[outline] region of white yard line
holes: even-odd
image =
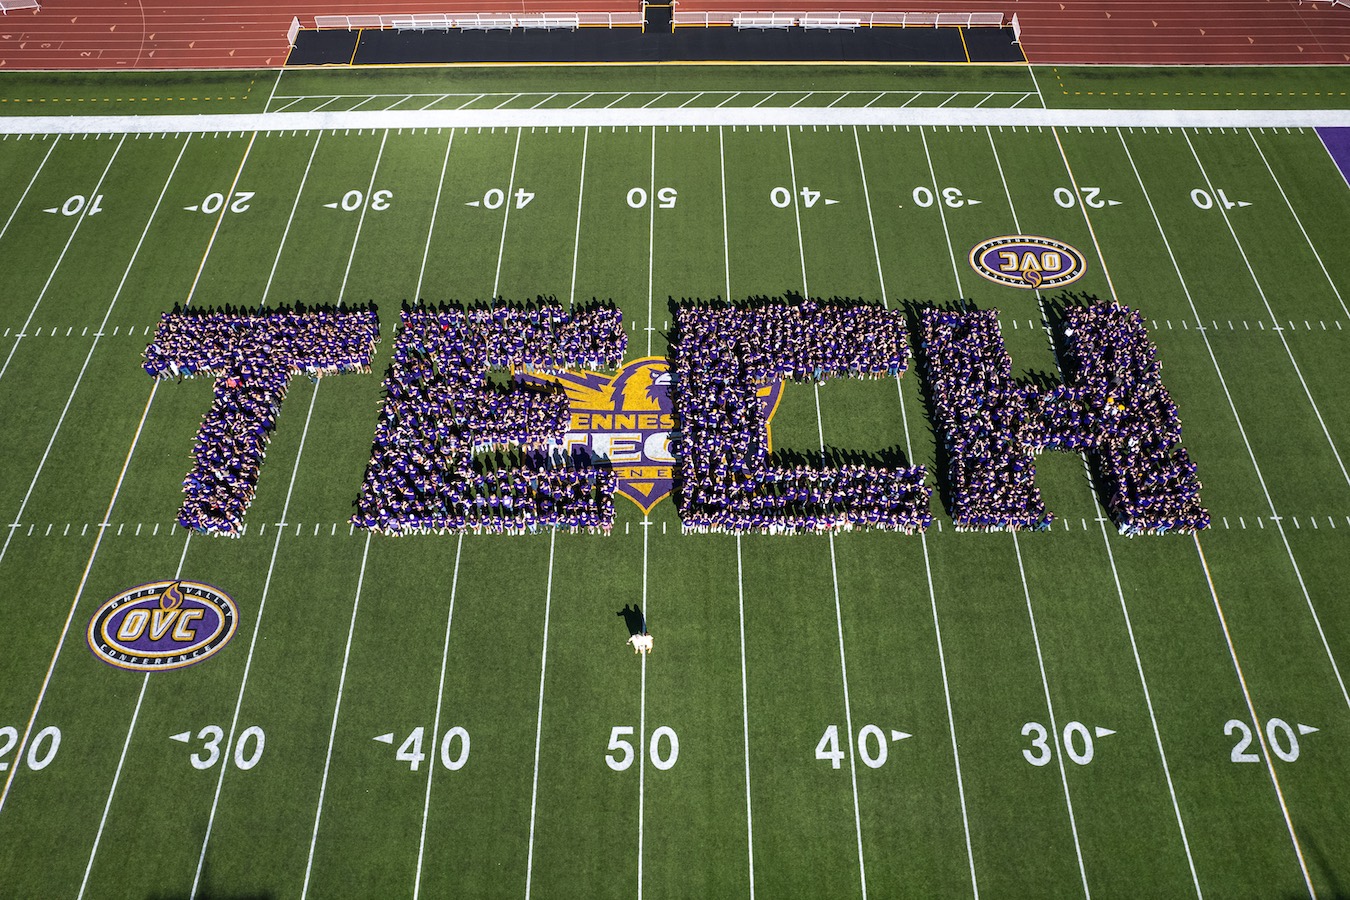
[[[310,154],[288,218],[286,223],[278,250],[276,254],[261,298],[260,305],[265,305],[276,273],[278,268],[280,259],[306,184],[320,143],[323,135],[320,131],[316,136],[314,144]]]
[[[414,294],[414,299],[417,303],[422,301],[422,287],[435,225],[444,188],[444,182],[448,167],[448,162],[453,144],[454,130],[452,129],[448,142],[439,179],[427,238],[422,259],[419,268],[418,280]]]
[[[754,872],[754,848],[750,764],[750,739],[748,719],[748,684],[745,642],[745,622],[741,534],[736,534],[737,562],[737,586],[738,596],[742,705],[747,828],[748,869],[751,900],[754,900],[755,883]],[[729,244],[727,215],[725,162],[723,129],[719,126],[719,163],[725,274],[725,299],[730,302],[731,288],[729,269]]]
[[[544,691],[546,671],[548,634],[551,610],[551,600],[554,557],[557,529],[551,531],[549,555],[548,576],[546,589],[543,643],[541,659],[540,683],[533,770],[530,815],[530,823],[527,862],[527,878],[525,894],[525,900],[530,900],[531,895],[539,771],[542,739],[542,723],[544,707]]]
[[[498,296],[499,283],[510,211],[513,204],[514,182],[518,158],[518,152],[524,128],[517,130],[517,134],[510,172],[506,197],[503,203],[504,210],[498,258],[494,278],[491,299],[495,301]]]
[[[945,655],[938,618],[931,563],[926,542],[926,533],[920,532],[929,595],[933,619],[956,775],[966,850],[974,898],[978,900],[979,891],[973,855],[968,814],[965,799],[963,774],[961,769]],[[874,253],[877,264],[878,281],[884,306],[889,309],[889,303],[864,164],[857,127],[853,131]],[[906,439],[906,454],[910,465],[913,465],[913,452],[900,378],[898,375],[895,380],[899,405]]]
[[[440,727],[444,702],[444,690],[448,659],[448,652],[455,605],[463,539],[462,531],[457,539],[450,597],[437,692],[437,704],[433,722],[432,749],[434,758],[434,749],[440,746]],[[427,781],[420,830],[413,900],[420,898],[420,883],[424,859],[426,834],[435,762],[431,759],[428,766]]]
[[[639,789],[637,875],[637,900],[642,900],[643,893],[644,832],[645,816],[645,765],[647,753],[646,742],[646,708],[647,652],[642,652],[641,657],[640,717],[638,735]],[[648,546],[651,523],[650,518],[644,514],[643,527],[643,548],[641,602],[642,617],[645,628],[648,617]]]
[[[345,297],[345,292],[360,236],[362,231],[366,214],[373,201],[374,186],[389,133],[387,129],[383,135],[372,171],[358,223],[347,262],[337,300],[340,305]]]
[[[754,900],[755,893],[753,827],[751,792],[748,710],[748,684],[745,642],[745,621],[741,535],[736,534],[737,565],[737,580],[738,602],[743,725],[743,735],[748,857],[749,887],[750,900]]]
[[[575,295],[579,256],[582,205],[584,196],[586,163],[587,157],[589,133],[589,127],[583,130],[583,143],[581,163],[576,223],[574,237],[574,248],[569,295],[569,306],[575,302]]]
[[[33,726],[39,713],[70,628],[71,621],[81,599],[106,529],[110,524],[111,514],[161,381],[155,379],[133,436],[131,444],[117,479],[107,508],[100,522],[96,539],[92,547],[40,689],[39,693],[16,750],[16,758],[20,758],[27,744]],[[210,253],[220,226],[228,210],[228,205],[223,205],[184,305],[191,304],[200,277]],[[12,766],[0,794],[0,811],[2,811],[19,766]],[[256,132],[250,140],[230,188],[232,197],[256,137]]]
[[[1012,536],[1034,644],[1054,746],[1054,755],[1061,779],[1085,899],[1091,897],[1090,892],[1065,768],[1063,748],[1055,714],[1032,604],[1016,530],[1012,530]]]
[[[1296,834],[1254,709],[1208,566],[1196,534],[1195,544],[1217,613],[1228,644],[1231,658],[1255,725],[1257,736],[1261,741],[1270,776],[1310,895],[1315,894]],[[1302,587],[1303,583],[1280,518],[1276,512],[1265,482],[1223,374],[1205,331],[1201,335],[1227,399],[1230,409],[1270,508],[1272,517]],[[1189,289],[1149,194],[1122,133],[1117,132],[1122,144],[1178,278],[1180,284],[1194,315],[1198,316]],[[1320,634],[1322,629],[1305,586],[1303,592]],[[1322,638],[1325,651],[1330,655],[1330,649],[1323,633]]]
[[[81,227],[91,214],[100,195],[100,191],[126,139],[124,135],[119,141],[89,196],[89,202],[82,206],[81,211],[57,259],[17,335],[6,359],[0,367],[0,379],[4,376],[21,341],[25,337],[30,324],[60,268]]]
[[[160,192],[121,279],[110,301],[63,408],[16,514],[13,525],[17,525],[21,519],[71,406],[92,358],[134,265],[144,244],[145,239],[160,209],[164,198],[191,139],[190,135],[185,140]],[[16,528],[10,527],[0,550],[0,562],[3,562]]]
[[[52,140],[50,146],[10,214],[3,227],[0,227],[0,240],[4,237],[18,212],[22,208],[32,188],[60,140],[59,136]]]
[[[1285,191],[1251,129],[1247,129],[1247,133],[1257,150],[1265,166],[1305,239],[1332,291],[1346,316],[1350,320],[1350,310],[1347,306],[1337,285],[1328,271],[1320,254]]]
[[[1299,128],[1345,125],[1350,110],[1152,110],[924,107],[770,107],[762,105],[775,95],[771,93],[753,107],[609,108],[631,95],[621,93],[606,108],[562,109],[503,109],[324,111],[210,115],[68,116],[26,116],[0,117],[0,134],[90,134],[282,131],[329,129],[359,129],[594,126],[765,125],[938,125],[1042,127],[1276,127]]]
[[[86,867],[76,900],[84,897],[94,862],[100,845],[101,839],[134,733],[151,674],[147,671],[144,676],[124,742],[104,806],[94,841],[89,854]],[[183,548],[174,578],[176,580],[181,579],[187,553],[193,532],[187,531]]]
[[[1225,639],[1252,723],[1254,733],[1262,749],[1261,756],[1264,761],[1279,803],[1289,836],[1294,848],[1309,896],[1315,899],[1316,893],[1278,778],[1267,741],[1236,653],[1232,639],[1203,550],[1200,544],[1198,534],[1193,534],[1194,543],[1205,574],[1207,584]]]
[[[731,292],[729,242],[727,214],[726,183],[724,137],[724,128],[719,125],[719,163],[723,238],[724,252],[724,268],[726,292],[724,298],[725,302],[731,302]]]
[[[648,284],[646,342],[646,356],[651,356],[652,336],[654,332],[653,309],[654,238],[655,209],[657,205],[655,183],[656,159],[656,137],[657,129],[652,127],[650,184],[648,194],[649,220],[649,243],[647,280]]]
[[[222,755],[219,774],[195,872],[189,900],[197,897],[203,869],[226,772],[231,768],[228,762],[234,743],[239,717],[249,678],[253,658],[262,624],[280,543],[285,529],[279,526],[276,530],[276,536],[257,610],[254,628],[250,641],[240,685]],[[315,383],[281,514],[281,522],[286,523],[291,500],[321,381]]]
[[[836,614],[847,737],[850,750],[848,754],[855,824],[861,894],[864,900],[867,896],[867,885],[855,756],[854,748],[856,739],[851,717],[851,703],[849,694],[842,623],[842,617],[833,532],[829,539],[833,594]],[[804,241],[800,218],[800,209],[797,201],[798,183],[795,171],[795,160],[792,149],[790,127],[787,131],[787,141],[793,196],[793,208],[795,218],[804,296],[809,296],[804,250]],[[822,465],[825,461],[825,445],[818,384],[814,386],[819,442],[822,454]]]
[[[1197,898],[1203,897],[1190,847],[1152,701],[1114,556],[1105,524],[1107,518],[1092,486],[1087,456],[1084,452],[1081,456],[1088,479],[1088,488],[1092,495],[1131,648],[1158,750],[1159,756]],[[1015,232],[1021,234],[1021,226],[991,130],[985,129],[1012,217]],[[1107,269],[1086,211],[1086,204],[1079,204],[1087,227],[1092,235],[1104,273]],[[1064,161],[1074,189],[1078,191],[1077,180],[1069,168],[1066,155]],[[1045,329],[1051,351],[1055,352],[1054,342],[1047,323]],[[1108,273],[1108,280],[1114,300],[1119,301]],[[1039,288],[1036,292],[1038,304],[1042,301]]]
[[[363,585],[372,532],[367,530],[355,594],[354,603],[346,641],[323,770],[301,895],[302,900],[307,897],[328,778],[330,772],[332,755],[350,656],[351,648]]]
[[[1311,407],[1325,436],[1326,440],[1346,483],[1350,486],[1350,476],[1308,385],[1290,347],[1277,317],[1244,249],[1223,203],[1215,203],[1216,207],[1220,213],[1264,306],[1278,330],[1277,334],[1283,346]],[[1186,142],[1212,196],[1218,196],[1215,188],[1188,135],[1183,130],[1182,135]],[[1346,701],[1350,705],[1350,696]]]
[[[1082,887],[1086,898],[1091,897],[1068,783],[1063,761],[1063,750],[1052,701],[1022,556],[1016,530],[1011,532],[1043,689],[1055,747],[1054,756],[1059,770]],[[943,204],[937,204],[947,242],[958,298],[962,293],[962,284],[956,255],[952,245]],[[920,131],[935,196],[939,190],[930,150],[922,129]]]
[[[1208,331],[1200,331],[1201,336],[1221,385],[1271,514],[1272,519],[1283,544],[1327,657],[1331,665],[1344,702],[1350,707],[1350,696],[1328,641],[1286,534],[1282,519],[1277,510],[1225,379],[1209,339]],[[1181,287],[1196,321],[1201,321],[1191,293],[1153,203],[1122,133],[1118,132],[1122,145],[1148,205],[1156,227],[1172,262]]]
[[[21,759],[36,719],[39,713],[75,613],[80,601],[92,567],[133,454],[136,448],[160,381],[156,379],[138,422],[137,427],[98,530],[97,536],[83,571],[33,708],[15,751],[14,759]],[[3,808],[15,776],[22,766],[12,765],[0,794],[0,812]]]
[[[268,98],[265,104],[264,113],[269,112],[274,99],[285,71],[284,65],[278,70],[278,74]]]

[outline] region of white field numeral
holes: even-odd
[[[1076,720],[1065,724],[1062,734],[1064,753],[1075,764],[1085,766],[1091,763],[1095,757],[1095,739],[1115,734],[1113,730],[1099,726],[1091,728]],[[1050,744],[1050,731],[1039,722],[1027,722],[1021,729],[1022,736],[1030,738],[1031,746],[1022,748],[1022,756],[1033,766],[1042,767],[1049,764],[1053,757],[1053,750]]]
[[[889,753],[889,745],[886,731],[874,724],[866,724],[859,729],[856,740],[859,757],[866,766],[873,769],[881,768],[887,761]],[[832,724],[826,728],[815,750],[815,758],[830,762],[833,769],[839,769],[846,753],[840,747],[838,726]],[[889,733],[889,741],[894,742],[910,738],[911,734],[892,729]]]
[[[210,215],[219,213],[226,205],[225,194],[214,192],[205,197],[200,204],[183,208],[187,211],[192,211]],[[248,191],[239,191],[234,193],[228,207],[231,213],[242,213],[248,211],[250,207],[250,201],[256,196],[256,192]]]
[[[502,208],[507,200],[507,193],[499,188],[491,188],[486,191],[482,199],[469,201],[465,205],[495,210]],[[516,209],[522,209],[534,200],[536,195],[521,188],[516,190],[514,197],[514,204]]]
[[[265,734],[262,728],[256,725],[243,729],[235,743],[233,756],[235,768],[245,771],[251,770],[259,763],[265,748]],[[188,756],[193,769],[207,770],[215,766],[222,757],[221,744],[225,736],[224,729],[216,725],[207,725],[196,734],[196,739],[202,742],[201,747]],[[170,736],[171,740],[187,744],[194,738],[190,730]]]
[[[658,769],[664,771],[671,769],[677,761],[679,753],[679,743],[677,733],[668,726],[658,726],[652,733],[649,745],[649,753],[652,764]],[[620,772],[629,769],[636,757],[636,752],[631,740],[626,740],[636,732],[632,726],[614,726],[611,731],[605,762],[613,771]]]
[[[79,215],[88,205],[88,215],[93,216],[103,211],[102,204],[104,198],[103,194],[94,194],[91,200],[82,195],[74,195],[69,198],[59,207],[45,208],[44,212],[51,214],[60,214],[67,217],[73,217]]]
[[[1111,199],[1101,200],[1101,188],[1093,186],[1083,186],[1079,187],[1084,205],[1092,209],[1100,209],[1110,206],[1117,206],[1122,205],[1122,201]],[[1059,187],[1054,190],[1053,195],[1056,204],[1065,209],[1072,209],[1076,202],[1075,195],[1069,187]]]
[[[364,192],[360,190],[354,189],[345,193],[341,201],[324,204],[325,208],[334,209],[340,209],[345,212],[354,212],[363,208],[366,204],[366,198]],[[371,193],[369,203],[369,210],[380,212],[388,210],[391,206],[393,195],[392,191],[382,189]]]
[[[657,207],[663,209],[675,209],[678,197],[678,191],[672,187],[663,187],[656,190]],[[648,199],[647,191],[641,187],[634,187],[627,193],[626,198],[627,205],[633,209],[641,209],[646,206]]]
[[[1196,188],[1189,193],[1194,206],[1202,210],[1214,209],[1216,197],[1224,210],[1249,207],[1253,204],[1248,201],[1237,200],[1237,201],[1230,200],[1223,189],[1217,189],[1212,195],[1208,190],[1201,188]]]
[[[441,764],[448,770],[457,771],[467,763],[470,752],[470,737],[468,731],[460,726],[454,726],[447,731],[441,741],[439,751]],[[422,725],[412,730],[399,746],[395,754],[395,759],[409,763],[411,771],[416,772],[427,755],[423,750],[423,746],[426,730]],[[372,738],[378,742],[393,745],[395,741],[395,734],[391,732]]]
[[[29,745],[26,758],[29,770],[40,771],[46,768],[54,759],[60,747],[62,736],[60,729],[55,726],[47,726],[37,733]],[[0,773],[9,769],[9,762],[3,760],[19,741],[19,734],[17,728],[13,726],[0,727]]]
[[[1281,718],[1271,718],[1266,721],[1265,733],[1272,753],[1280,760],[1290,763],[1297,761],[1301,752],[1299,736],[1317,733],[1318,728],[1303,724],[1292,726]],[[1230,754],[1230,760],[1235,763],[1253,763],[1260,762],[1259,754],[1250,750],[1253,739],[1253,733],[1248,723],[1241,720],[1233,719],[1225,723],[1224,732],[1228,737],[1239,736]]]

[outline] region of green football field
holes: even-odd
[[[1350,699],[1340,667],[1350,656],[1350,480],[1343,454],[1350,451],[1350,190],[1312,128],[1045,127],[996,125],[636,126],[611,125],[372,129],[355,115],[326,130],[6,135],[0,142],[0,518],[0,897],[446,897],[1343,896],[1350,887]],[[1058,377],[1037,294],[983,281],[966,260],[976,243],[1004,234],[1042,234],[1080,249],[1088,272],[1071,290],[1128,304],[1147,319],[1214,524],[1200,535],[1121,538],[1103,515],[1080,456],[1041,454],[1037,480],[1056,519],[1049,533],[955,533],[934,492],[934,526],[923,536],[855,532],[829,537],[684,535],[669,499],[646,514],[621,497],[613,534],[385,537],[348,525],[371,446],[401,303],[554,296],[563,302],[612,298],[623,310],[630,359],[666,353],[671,300],[804,292],[899,304],[963,299],[997,310],[1017,376]],[[196,429],[211,401],[209,379],[153,382],[139,366],[160,314],[173,308],[299,304],[376,303],[383,331],[372,373],[292,382],[241,540],[190,534],[174,524]],[[239,632],[221,653],[196,667],[145,676],[98,662],[84,639],[94,609],[127,587],[175,577],[217,585],[239,603]],[[787,386],[772,424],[775,449],[901,450],[936,483],[936,447],[917,371],[898,379]],[[1021,68],[968,88],[988,106],[1042,108],[1042,95]],[[275,96],[352,97],[356,82],[286,75]],[[635,658],[620,609],[642,605],[658,649]],[[449,95],[409,71],[369,96]],[[538,98],[574,86],[539,83]]]

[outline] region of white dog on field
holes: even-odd
[[[647,653],[651,652],[653,645],[653,640],[651,634],[645,633],[632,635],[626,642],[633,645],[635,654],[640,653]]]

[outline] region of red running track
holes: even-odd
[[[921,0],[915,3],[872,0],[681,0],[681,11],[753,9],[884,10],[1018,13],[1025,53],[1032,62],[1050,64],[1342,64],[1350,62],[1350,9],[1321,2],[1289,0]],[[294,15],[311,27],[314,15],[343,14],[541,11],[633,11],[637,0],[376,0],[305,3],[282,7],[266,2],[209,3],[204,0],[183,0],[173,4],[126,0],[48,0],[40,11],[16,11],[0,18],[0,69],[106,69],[265,68],[282,65],[287,52],[286,31]]]

